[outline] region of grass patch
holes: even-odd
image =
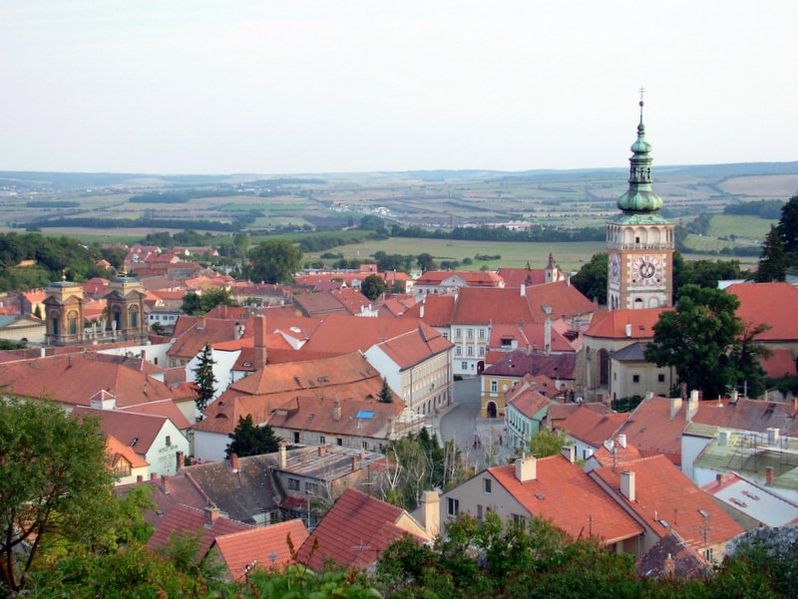
[[[733,235],[738,238],[742,238],[754,240],[762,240],[770,230],[771,225],[777,224],[776,220],[763,219],[755,216],[739,215],[714,215],[711,220],[708,234],[712,237],[729,237]]]

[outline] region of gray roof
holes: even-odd
[[[645,351],[648,343],[644,342],[636,342],[615,352],[611,356],[612,359],[620,362],[645,362]]]
[[[0,328],[6,327],[16,321],[19,317],[15,315],[0,315]]]

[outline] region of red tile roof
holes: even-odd
[[[227,534],[253,529],[249,525],[217,515],[212,521],[209,510],[202,510],[180,504],[176,506],[165,515],[157,524],[154,532],[147,544],[147,548],[153,550],[167,546],[172,535],[179,537],[184,535],[199,534],[199,539],[197,555],[199,561],[207,554],[215,538]]]
[[[511,288],[518,288],[523,284],[527,286],[541,284],[545,283],[546,268],[537,269],[525,268],[499,268],[497,274],[505,281],[505,287]]]
[[[705,491],[699,488],[662,454],[637,460],[626,464],[623,470],[635,472],[635,501],[630,501],[620,494],[620,470],[604,467],[592,471],[591,476],[595,476],[617,492],[623,505],[633,510],[661,538],[674,531],[682,537],[688,546],[695,548],[726,542],[744,531]],[[701,512],[709,515],[706,520]],[[663,520],[667,522],[667,527],[663,524]]]
[[[408,318],[395,319],[391,318],[367,318],[341,314],[330,314],[323,319],[301,351],[305,351],[333,356],[358,351],[364,351],[376,343],[389,339],[406,332],[417,328],[419,324],[417,320]]]
[[[625,448],[615,440],[611,451],[603,444],[591,457],[597,461],[601,466],[612,467],[621,467],[631,461],[639,459],[643,457],[637,447],[627,442]]]
[[[463,280],[468,286],[477,287],[497,287],[503,283],[502,279],[497,273],[488,271],[484,272],[480,271],[426,271],[414,282],[418,285],[436,285],[440,284],[445,280],[456,276]]]
[[[403,370],[411,367],[433,356],[446,351],[453,345],[433,328],[421,322],[418,327],[376,345],[385,353]]]
[[[595,448],[600,448],[605,441],[612,438],[614,434],[623,424],[626,420],[628,415],[624,413],[609,413],[601,414],[581,404],[569,415],[555,424],[556,428],[565,432],[572,437]]]
[[[626,435],[628,443],[636,447],[642,456],[664,455],[676,465],[681,465],[681,440],[682,432],[686,423],[686,400],[678,406],[679,399],[673,405],[678,407],[671,418],[672,399],[659,396],[654,396],[642,401],[629,415],[627,420],[618,432]]]
[[[533,314],[527,297],[521,296],[518,289],[494,288],[462,288],[458,294],[451,322],[464,325],[473,324],[503,323],[538,322],[543,322],[546,318],[542,311],[538,314]]]
[[[798,360],[793,356],[793,352],[788,349],[772,349],[769,357],[762,359],[762,365],[768,377],[773,378],[780,378],[786,376],[796,376],[798,373]]]
[[[115,410],[106,410],[77,406],[72,413],[79,418],[90,416],[99,419],[101,429],[105,434],[114,436],[142,456],[147,453],[168,419],[162,416]]]
[[[545,349],[545,323],[526,323],[522,324],[494,324],[491,328],[491,334],[488,347],[498,350],[503,347],[502,340],[508,339],[516,341],[519,349],[528,348],[541,351]],[[551,352],[575,352],[575,347],[568,339],[552,326],[551,335]]]
[[[756,337],[761,341],[798,341],[798,288],[788,283],[782,282],[774,283],[753,283],[735,284],[728,287],[726,291],[737,296],[741,303],[736,313],[745,323],[753,325],[766,324],[771,328]]]
[[[542,409],[548,406],[551,402],[547,397],[534,388],[534,386],[525,385],[522,380],[518,382],[505,396],[506,403],[528,418],[531,418]]]
[[[527,374],[538,375],[543,374],[551,379],[570,380],[575,379],[576,357],[574,353],[557,354],[531,353],[520,350],[516,350],[506,354],[498,361],[482,371],[484,376],[504,376],[521,377]]]
[[[739,398],[736,403],[725,401],[708,400],[700,402],[698,411],[693,418],[694,422],[708,425],[747,431],[766,432],[768,428],[779,428],[783,435],[798,435],[798,420],[793,402],[774,402]]]
[[[455,306],[455,296],[450,294],[445,294],[441,295],[427,295],[418,303],[407,309],[403,316],[405,318],[417,318],[429,325],[435,327],[448,327],[451,325]]]
[[[565,318],[593,313],[596,309],[595,304],[581,293],[576,287],[570,285],[568,281],[557,281],[527,288],[526,293],[529,300],[532,313],[537,316],[537,322],[541,321],[540,315],[544,314],[542,307],[546,305],[551,306],[553,319]]]
[[[128,462],[132,468],[138,468],[150,465],[144,458],[136,453],[133,448],[127,445],[111,434],[106,434],[106,455],[109,459],[112,468],[122,459]]]
[[[653,328],[658,321],[661,314],[666,309],[662,308],[648,308],[646,309],[622,309],[596,313],[585,335],[591,337],[617,339],[625,338],[634,339],[652,339],[654,335]],[[630,335],[627,335],[627,324],[631,325]]]
[[[299,548],[308,536],[308,531],[300,519],[291,520],[254,529],[217,536],[215,540],[215,544],[232,579],[237,580],[243,578],[251,567],[282,570],[285,566],[294,563],[290,548]]]
[[[314,570],[321,571],[328,560],[332,560],[336,565],[346,568],[363,568],[375,562],[389,545],[407,533],[396,525],[402,515],[407,513],[400,508],[381,501],[354,489],[347,489],[298,550],[297,560]]]
[[[608,544],[639,535],[643,532],[642,527],[629,515],[576,464],[571,463],[562,456],[558,455],[537,460],[537,473],[535,479],[522,483],[516,478],[514,464],[492,467],[487,470],[531,515],[548,520],[555,526],[575,538],[595,537]]]

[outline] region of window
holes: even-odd
[[[477,513],[476,517],[478,521],[482,521],[483,519],[483,506],[479,504],[477,504]]]
[[[459,345],[455,347],[455,356],[458,357],[462,356],[462,349]]]
[[[658,382],[662,383],[665,382],[665,374],[660,373],[659,375],[658,373]]]
[[[467,370],[468,366],[468,364],[466,361],[462,361],[461,364],[461,369],[466,370]]]
[[[299,432],[295,432],[294,431],[293,436],[294,443],[299,443],[300,441],[300,434]]]
[[[447,514],[450,516],[455,516],[459,515],[459,500],[454,498],[448,498],[447,503]]]
[[[640,381],[640,375],[635,374],[632,378],[633,383],[639,383]]]
[[[708,562],[712,562],[713,560],[713,549],[711,548],[706,548],[704,552],[704,556],[705,558]]]
[[[460,328],[456,328],[455,331],[455,338],[460,338],[462,333]]]
[[[295,478],[291,478],[289,477],[287,481],[287,485],[289,490],[294,490],[298,491],[300,488],[300,480]]]
[[[467,338],[470,339],[468,340],[473,339],[473,333],[474,333],[473,329],[469,328],[468,330],[467,328]]]
[[[512,520],[514,523],[518,523],[523,522],[524,518],[524,517],[518,514],[511,514]]]
[[[318,483],[314,482],[310,482],[306,481],[305,484],[305,489],[306,493],[315,494],[319,493],[318,492]]]
[[[497,393],[498,391],[498,381],[496,380],[491,380],[490,385],[490,392],[493,393]]]
[[[467,356],[473,356],[473,347],[472,345],[468,345],[466,348],[467,352]]]
[[[336,442],[338,446],[342,446],[343,444],[343,440],[342,438],[338,438],[337,437]]]
[[[442,336],[443,336],[445,340],[446,338],[448,341],[449,337],[449,332],[447,331],[443,331]]]
[[[321,445],[325,445],[326,443],[326,436],[324,435],[320,435],[319,438],[319,444]]]
[[[485,355],[485,346],[479,346],[479,355],[480,357],[484,357]]]
[[[481,339],[485,339],[485,336],[486,332],[484,328],[480,328],[479,331],[479,338]]]
[[[171,446],[171,439],[170,435],[167,435],[165,438],[165,444],[167,447]]]
[[[362,444],[362,449],[367,450],[368,450],[368,445],[367,441],[363,441]]]
[[[492,489],[492,480],[488,478],[487,478],[483,480],[483,489],[485,494],[490,494]]]

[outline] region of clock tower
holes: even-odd
[[[672,270],[674,246],[674,226],[658,214],[663,202],[653,191],[651,172],[651,146],[646,140],[643,119],[644,101],[640,100],[640,120],[637,130],[637,139],[631,147],[630,169],[628,190],[619,198],[617,204],[622,213],[608,223],[607,229],[608,265],[608,284],[607,303],[610,310],[633,308],[649,308],[666,307],[672,304],[673,281]]]

